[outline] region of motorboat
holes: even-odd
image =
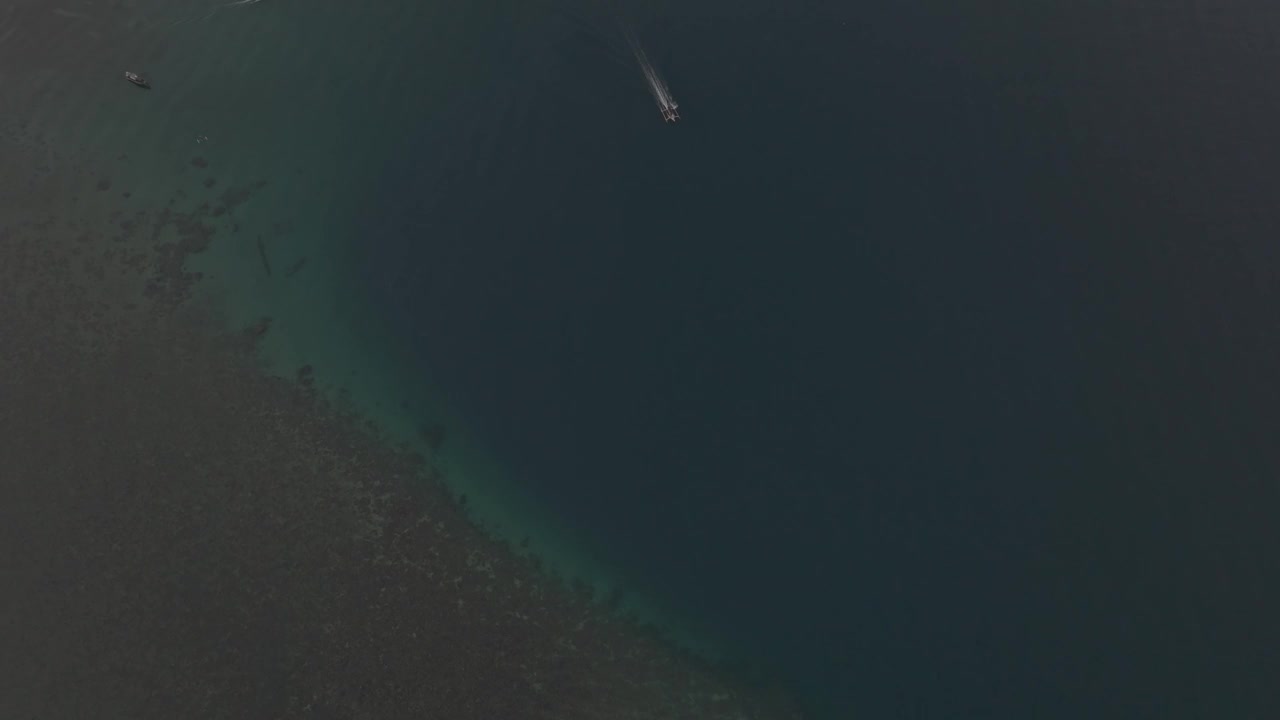
[[[146,89],[151,89],[151,85],[147,79],[135,73],[126,71],[124,75],[127,80],[137,86]]]

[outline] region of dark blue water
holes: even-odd
[[[473,31],[491,50],[458,64],[471,77],[442,114],[423,121],[371,194],[365,273],[378,310],[409,352],[462,403],[484,436],[554,513],[589,536],[639,583],[749,651],[764,676],[784,678],[824,717],[1088,717],[1261,717],[1272,704],[1279,628],[1262,598],[1274,597],[1278,460],[1272,439],[1279,425],[1276,198],[1280,93],[1264,61],[1280,57],[1280,18],[1261,4],[1211,9],[1180,1],[1122,8],[1096,3],[966,8],[921,1],[871,7],[701,2],[681,8],[629,8],[641,38],[681,104],[682,122],[665,125],[615,35],[587,30],[609,14],[579,7],[492,21]]]

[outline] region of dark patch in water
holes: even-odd
[[[305,265],[307,258],[304,256],[294,263],[284,274],[285,277],[291,277],[302,269]]]
[[[445,438],[445,428],[439,424],[435,424],[421,430],[420,434],[423,439],[431,450],[438,450],[441,446]]]
[[[266,181],[259,181],[246,188],[232,188],[223,193],[221,198],[224,204],[229,208],[233,208],[247,200],[251,195],[252,192],[260,189],[266,185]]]
[[[207,160],[202,157],[198,156],[191,159],[191,164],[199,168],[207,168],[209,164]]]
[[[272,276],[272,272],[265,247],[265,243],[260,235],[256,238],[256,245],[261,262],[268,277]]]
[[[272,321],[271,317],[264,317],[244,330],[244,335],[254,341],[264,336],[269,329]]]

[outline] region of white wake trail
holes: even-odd
[[[633,33],[627,32],[626,37],[654,98],[665,120],[674,121],[680,117],[676,111],[678,106],[665,82],[655,69]]]

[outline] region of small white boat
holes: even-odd
[[[151,86],[148,80],[135,73],[126,71],[124,75],[127,80],[137,86],[146,89],[151,89]]]

